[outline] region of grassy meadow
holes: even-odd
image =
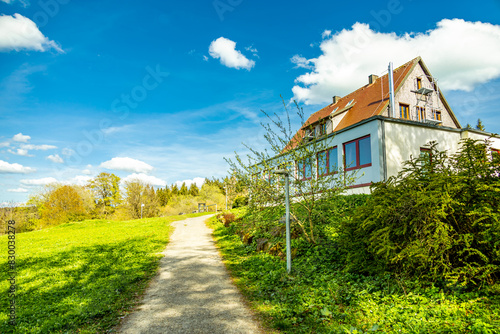
[[[190,215],[123,221],[91,220],[75,223],[70,223],[51,228],[16,235],[16,251],[17,279],[16,306],[17,326],[8,325],[9,285],[7,271],[2,268],[8,269],[7,256],[8,235],[0,236],[0,303],[0,333],[101,333],[112,329],[124,315],[128,313],[139,295],[143,292],[150,278],[155,274],[162,251],[168,242],[171,229],[170,222],[204,214],[190,214]]]

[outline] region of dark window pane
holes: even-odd
[[[323,175],[327,173],[328,172],[327,167],[327,158],[326,151],[325,151],[318,153],[318,169],[319,175]]]
[[[371,150],[370,137],[368,137],[363,139],[359,140],[359,148],[360,152],[359,153],[360,161],[360,165],[363,165],[371,163]]]
[[[338,170],[338,161],[337,148],[335,147],[329,151],[329,171],[330,173],[334,172]]]
[[[311,178],[312,174],[311,161],[311,159],[309,158],[305,160],[305,177],[307,178]]]
[[[345,145],[345,154],[346,164],[346,168],[356,167],[356,142],[352,142]]]

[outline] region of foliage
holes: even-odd
[[[328,200],[337,196],[342,193],[353,183],[356,178],[355,172],[345,172],[341,166],[334,166],[335,172],[318,175],[316,163],[317,156],[322,165],[326,163],[326,150],[330,148],[332,135],[327,135],[318,130],[323,124],[314,124],[304,123],[304,111],[295,103],[296,113],[302,125],[299,131],[292,130],[290,111],[283,100],[284,112],[283,118],[276,114],[270,115],[263,111],[268,120],[268,124],[262,124],[265,131],[265,138],[271,150],[260,152],[247,146],[251,153],[247,157],[247,162],[236,153],[235,161],[227,159],[233,175],[243,184],[247,187],[249,195],[249,206],[257,212],[265,208],[274,208],[281,212],[285,199],[284,177],[275,175],[276,170],[285,170],[290,177],[290,192],[296,205],[292,209],[292,213],[305,239],[312,243],[317,243],[317,223],[328,219],[317,205],[323,200]]]
[[[256,252],[254,246],[243,243],[234,224],[227,228],[214,217],[208,223],[214,230],[214,237],[234,281],[250,302],[251,307],[263,318],[267,326],[285,333],[367,333],[371,332],[390,333],[496,333],[500,327],[500,297],[479,292],[466,292],[458,290],[446,291],[438,287],[421,283],[417,280],[403,280],[392,275],[385,274],[369,276],[344,272],[345,258],[333,241],[337,238],[333,232],[330,239],[318,246],[299,240],[292,240],[292,247],[298,250],[293,260],[291,276],[286,273],[286,262],[278,256],[274,256],[266,252]],[[330,212],[336,212],[329,222],[332,231],[338,231],[340,221],[351,214],[353,210],[367,200],[366,196],[353,196],[330,203]],[[244,219],[238,224],[242,225],[259,218],[253,210],[231,210]],[[343,210],[343,204],[348,204],[351,208]]]
[[[120,187],[119,189],[120,178],[113,174],[102,172],[101,173],[94,178],[95,179],[90,180],[87,186],[92,192],[94,196],[97,209],[99,209],[100,213],[106,216],[111,213],[113,213],[116,206],[120,204],[121,200]]]
[[[249,202],[248,196],[237,196],[236,198],[235,196],[232,207],[235,208],[243,207],[244,206],[248,205],[248,200]]]
[[[97,220],[66,224],[40,231],[20,234],[16,236],[17,250],[17,282],[16,302],[19,306],[16,310],[18,323],[15,328],[15,333],[105,333],[118,323],[120,318],[130,312],[148,282],[156,272],[161,254],[167,243],[170,229],[169,222],[186,217],[170,217],[116,222]],[[13,333],[14,328],[7,324],[8,288],[8,272],[0,269],[0,333]],[[0,259],[0,268],[7,268],[7,257],[3,255]],[[0,236],[2,248],[7,246],[7,236]]]
[[[391,272],[439,283],[462,286],[476,284],[483,286],[498,283],[500,276],[500,160],[498,156],[491,157],[487,143],[467,139],[461,142],[461,149],[450,157],[444,152],[438,151],[435,143],[430,144],[431,153],[406,162],[403,171],[385,183],[374,184],[372,194],[366,204],[351,218],[343,221],[341,242],[347,253],[347,263],[349,271],[369,273]]]
[[[152,186],[146,184],[139,180],[126,181],[124,186],[126,197],[126,207],[130,217],[134,219],[141,218],[148,218],[157,216],[159,211],[159,203],[154,190]]]

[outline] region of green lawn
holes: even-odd
[[[119,319],[129,311],[137,296],[143,292],[148,281],[155,273],[163,250],[168,242],[171,229],[169,222],[199,215],[199,214],[162,218],[155,218],[118,222],[102,220],[94,220],[67,224],[43,230],[16,235],[16,255],[17,275],[16,309],[17,323],[15,328],[8,324],[7,314],[9,302],[8,291],[10,287],[7,274],[7,235],[0,237],[0,333],[101,333],[110,329],[118,323]]]

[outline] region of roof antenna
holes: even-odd
[[[394,89],[393,69],[393,63],[389,62],[388,72],[389,84],[390,104],[389,117],[395,118],[395,108]]]

